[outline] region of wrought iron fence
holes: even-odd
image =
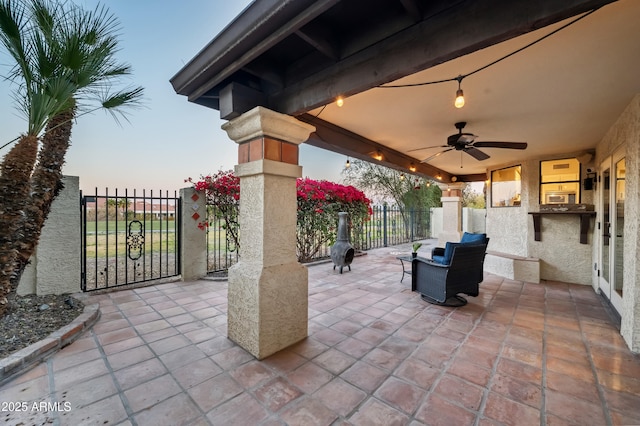
[[[153,191],[147,192],[143,190],[141,195],[129,192],[109,194],[108,189],[100,196],[96,188],[95,195],[81,195],[82,233],[82,291],[92,291],[175,276],[180,274],[180,242],[179,227],[181,203],[176,191],[170,198],[168,191],[161,192],[155,197]]]
[[[431,209],[408,210],[385,206],[372,206],[372,216],[358,229],[351,229],[351,243],[358,250],[364,251],[377,248],[401,244],[417,240],[430,238]],[[209,274],[225,273],[227,269],[238,261],[238,249],[229,237],[223,222],[215,216],[214,206],[208,205],[208,217],[209,225],[207,233],[208,270]],[[320,244],[318,250],[309,260],[310,262],[330,258],[330,245]]]
[[[227,225],[220,215],[216,206],[209,204],[207,206],[207,221],[209,225],[207,228],[207,270],[209,274],[226,273],[227,269],[238,261],[238,248],[236,242],[237,237],[232,233],[236,230],[229,230]]]

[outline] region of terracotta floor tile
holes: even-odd
[[[633,377],[612,373],[608,371],[598,370],[597,373],[599,383],[606,388],[614,391],[630,393],[636,395],[640,395],[640,377],[637,376]]]
[[[470,425],[473,425],[476,417],[474,413],[468,411],[463,408],[448,401],[435,394],[431,394],[426,400],[418,409],[416,413],[415,418],[424,424],[432,426]]]
[[[207,356],[204,353],[194,345],[189,345],[167,353],[160,356],[160,359],[169,370],[173,370],[189,364]]]
[[[118,330],[107,332],[102,334],[98,334],[98,339],[101,345],[106,345],[130,338],[137,337],[136,331],[130,328],[124,328]]]
[[[53,359],[53,367],[54,371],[61,370],[67,368],[90,361],[96,360],[101,358],[102,356],[100,352],[97,348],[89,349],[89,350],[80,352],[72,353],[64,353],[60,352],[58,356]]]
[[[181,335],[176,335],[167,338],[155,341],[156,342],[149,343],[149,347],[158,355],[162,355],[180,348],[190,345],[191,342],[188,339]]]
[[[288,406],[280,413],[280,417],[286,424],[295,425],[328,425],[333,423],[337,418],[337,414],[332,411],[314,398],[306,397],[302,397],[297,400]]]
[[[224,402],[243,392],[243,388],[227,374],[223,373],[218,375],[187,390],[187,392],[200,408],[205,412],[207,412]]]
[[[259,386],[253,391],[256,397],[270,412],[276,412],[286,405],[303,395],[301,391],[281,377],[277,377]]]
[[[139,325],[162,319],[161,315],[156,312],[152,311],[152,312],[142,314],[134,316],[129,316],[128,318],[129,322],[133,325]]]
[[[416,385],[424,390],[429,390],[432,386],[436,379],[440,375],[441,370],[415,358],[410,357],[405,361],[395,370],[394,375]]]
[[[580,380],[568,375],[549,370],[546,373],[546,387],[551,390],[561,393],[574,396],[578,398],[596,403],[600,403],[600,398],[597,388],[593,386],[593,383]]]
[[[319,332],[313,334],[314,339],[319,341],[329,346],[333,346],[347,338],[347,336],[335,330],[329,328],[325,328],[325,329]]]
[[[377,346],[378,349],[384,350],[404,359],[405,358],[416,349],[417,345],[415,342],[411,342],[400,338],[395,335],[393,335],[378,345]]]
[[[495,392],[507,397],[512,400],[521,403],[540,409],[542,405],[542,390],[541,386],[533,384],[529,382],[519,380],[510,376],[498,374],[493,377],[491,388],[491,391]]]
[[[570,420],[578,424],[606,424],[605,418],[601,404],[594,404],[593,402],[580,399],[548,389],[545,394],[545,406],[546,412],[550,413],[564,419]]]
[[[119,395],[113,395],[113,396],[103,399],[89,405],[74,409],[73,402],[71,405],[71,410],[60,412],[60,423],[64,425],[72,425],[93,424],[97,425],[116,424],[126,420],[128,417]]]
[[[374,398],[369,398],[349,419],[350,423],[357,426],[386,425],[400,425],[408,423],[408,417],[401,412]]]
[[[341,416],[347,416],[366,398],[367,394],[361,390],[355,387],[341,379],[336,378],[325,385],[314,394],[314,399],[318,399],[324,405]]]
[[[200,417],[200,412],[187,395],[181,393],[170,398],[145,410],[133,416],[138,426],[172,426],[185,424],[189,424],[191,420],[194,420]]]
[[[101,358],[81,364],[72,366],[63,370],[56,372],[54,376],[56,389],[63,389],[75,383],[85,381],[91,378],[103,375],[108,373],[108,370],[103,359]]]
[[[107,360],[113,370],[119,370],[129,366],[155,357],[155,354],[146,346],[139,346],[110,355],[107,356]]]
[[[211,360],[208,358],[203,358],[176,369],[171,370],[171,374],[175,379],[183,388],[187,389],[216,376],[222,372],[223,370],[219,367]]]
[[[483,389],[469,382],[448,374],[445,374],[439,381],[434,390],[439,396],[467,409],[473,411],[477,411],[479,408],[483,393]]]
[[[130,407],[134,413],[151,407],[181,392],[181,388],[170,375],[167,374],[139,385],[124,392]]]
[[[121,313],[116,313],[108,314],[103,317],[94,325],[93,330],[96,334],[103,334],[107,333],[111,331],[119,330],[130,327],[130,325],[127,319],[123,318]],[[119,319],[116,317],[120,317]]]
[[[220,336],[205,341],[197,344],[196,346],[206,354],[210,356],[221,352],[230,348],[234,347],[234,343],[225,336]]]
[[[334,378],[335,376],[331,373],[311,362],[308,362],[297,369],[287,374],[286,378],[292,383],[304,392],[308,394],[311,394]]]
[[[144,335],[164,329],[169,328],[171,325],[164,319],[159,319],[154,321],[146,322],[141,324],[135,325],[135,329],[139,334]]]
[[[404,359],[390,352],[380,349],[375,348],[362,358],[363,360],[377,367],[390,371],[394,370]]]
[[[113,372],[122,389],[128,389],[159,376],[166,374],[167,370],[157,358],[153,358],[120,370]]]
[[[483,413],[490,418],[498,421],[506,425],[512,425],[516,426],[523,425],[540,425],[540,411],[527,405],[516,402],[494,392],[490,392],[487,398],[486,406]]]
[[[373,392],[388,376],[388,372],[363,361],[358,361],[351,367],[341,374],[340,377],[348,381],[366,392]]]
[[[250,361],[230,371],[230,375],[242,386],[246,389],[251,388],[267,380],[273,379],[276,375],[273,371],[262,364],[261,362],[254,360],[255,361]]]
[[[108,355],[113,354],[145,344],[145,341],[140,337],[136,336],[129,339],[124,340],[108,345],[102,346],[103,351]]]
[[[526,364],[530,365],[537,368],[542,368],[542,353],[538,352],[532,352],[526,349],[510,345],[511,344],[506,344],[502,347],[501,356],[504,358],[506,358]]]
[[[548,356],[546,359],[546,369],[569,375],[575,378],[588,382],[595,383],[595,378],[591,366],[582,359],[575,358],[571,360],[565,360]]]
[[[356,360],[356,359],[335,349],[329,349],[313,359],[313,363],[317,364],[332,373],[337,375],[352,365]]]
[[[374,347],[372,344],[353,338],[348,338],[337,344],[335,348],[344,353],[353,357],[357,359],[360,358],[368,352]]]
[[[163,329],[162,329],[145,334],[142,337],[146,343],[151,343],[172,336],[179,334],[175,328],[168,327]]]
[[[276,371],[280,373],[285,373],[293,370],[307,362],[307,360],[289,349],[285,349],[270,356],[262,360],[263,364],[268,366]]]
[[[613,409],[622,412],[631,417],[640,419],[640,394],[632,394],[624,392],[618,392],[606,389],[605,388],[604,394],[607,405]]]
[[[485,388],[488,383],[491,376],[491,370],[470,363],[463,359],[456,359],[451,362],[446,371],[448,373]]]
[[[242,394],[222,404],[207,414],[208,420],[214,425],[236,426],[257,425],[269,417],[268,411],[263,407],[253,398],[247,394]]]
[[[413,414],[424,395],[424,390],[413,385],[390,376],[375,392],[376,397],[385,402],[390,406],[403,412],[409,415]]]
[[[328,346],[309,337],[293,345],[289,348],[291,351],[308,359],[312,359],[329,348]]]
[[[513,377],[533,383],[542,383],[542,370],[519,362],[504,358],[503,358],[498,361],[496,372],[512,376]]]

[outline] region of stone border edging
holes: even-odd
[[[45,358],[63,348],[73,342],[85,331],[89,329],[96,323],[100,316],[99,303],[84,306],[83,312],[70,323],[47,336],[47,337],[0,360],[0,386],[6,382],[36,365]]]

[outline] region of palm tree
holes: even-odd
[[[62,187],[61,178],[65,155],[69,147],[73,120],[85,114],[103,108],[113,113],[124,113],[123,107],[139,105],[143,90],[139,87],[117,91],[111,89],[118,79],[131,73],[130,66],[116,62],[118,22],[103,6],[89,12],[69,3],[60,4],[51,0],[0,0],[0,41],[15,63],[8,77],[17,87],[14,96],[27,121],[27,132],[19,137],[0,165],[0,317],[6,309],[7,296],[14,292],[20,277],[39,240],[40,234],[53,200]]]

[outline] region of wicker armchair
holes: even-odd
[[[412,263],[412,290],[421,293],[423,300],[435,304],[447,306],[461,306],[467,303],[467,299],[457,294],[462,293],[474,297],[479,294],[479,284],[482,280],[483,263],[486,250],[486,244],[464,244],[454,246],[450,265],[445,265],[423,258],[415,258]]]

